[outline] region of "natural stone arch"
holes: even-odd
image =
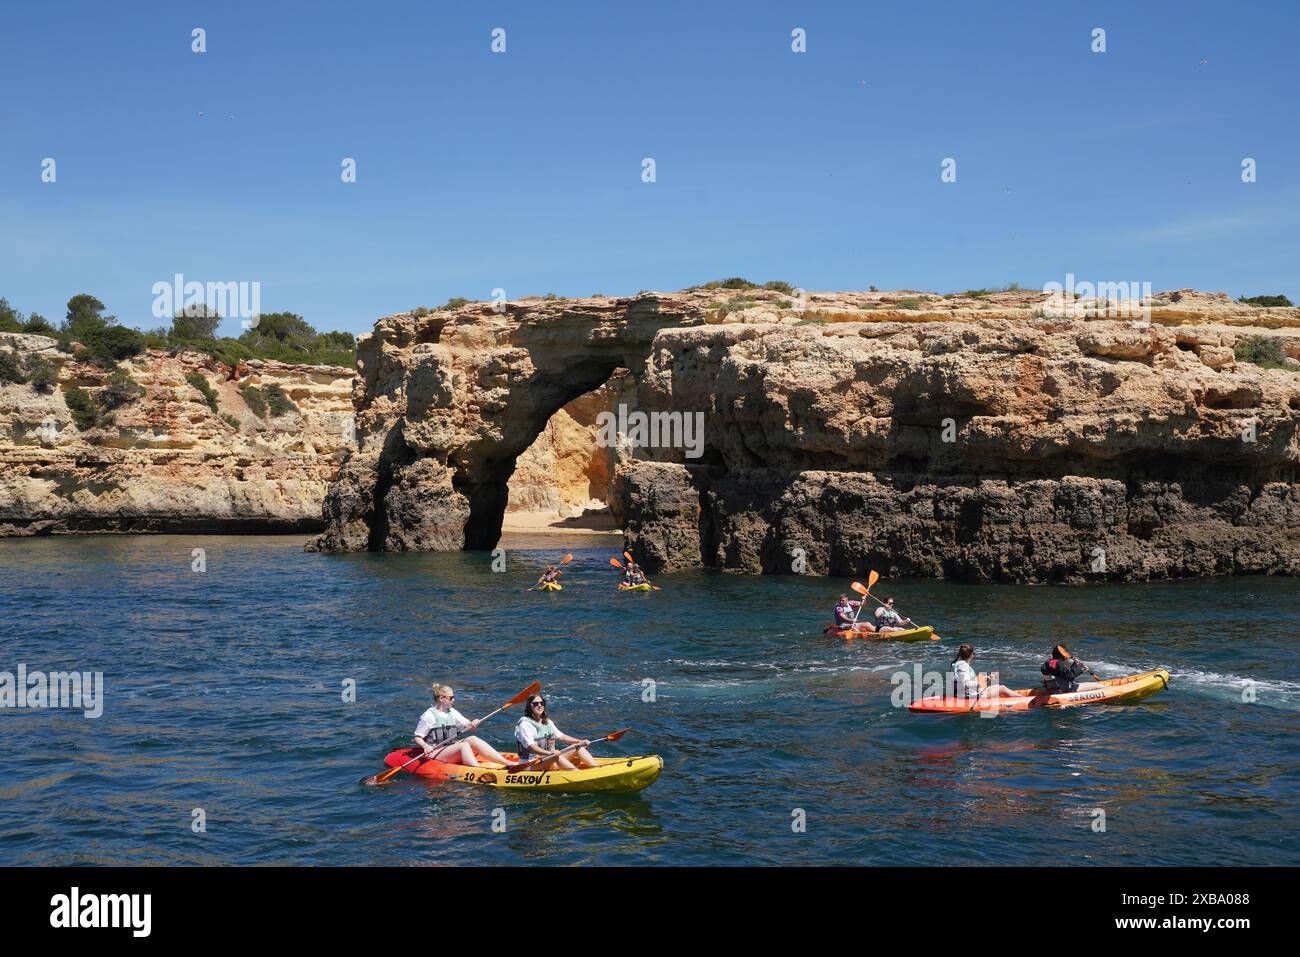
[[[607,382],[618,368],[627,368],[634,380],[644,366],[654,335],[660,328],[700,322],[674,310],[661,310],[657,297],[509,303],[499,313],[486,303],[422,316],[403,314],[379,320],[373,333],[358,340],[358,378],[354,391],[358,448],[345,461],[323,504],[328,529],[315,545],[326,550],[414,550],[491,549],[499,538],[516,460],[534,441],[552,416],[569,402]]]

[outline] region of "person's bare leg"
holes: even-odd
[[[589,768],[594,768],[599,767],[599,763],[584,746],[575,752],[578,762],[582,767]]]
[[[466,743],[471,749],[494,763],[505,764],[509,763],[502,754],[481,739],[476,736],[468,738]],[[473,765],[477,766],[477,761],[473,761]]]

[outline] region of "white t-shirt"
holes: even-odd
[[[451,718],[458,729],[463,730],[469,726],[470,721],[453,708],[444,713],[439,713],[436,706],[428,708],[421,716],[414,733],[416,737],[425,738],[434,727],[448,724],[447,717]]]
[[[875,610],[875,615],[880,625],[891,626],[901,624],[902,618],[900,614],[892,609],[885,606],[880,606]]]
[[[527,717],[521,717],[515,727],[515,737],[520,746],[520,755],[531,754],[530,748],[536,741],[536,735],[533,723]],[[558,737],[561,733],[556,725],[548,719],[548,729],[554,737]]]
[[[958,693],[967,697],[976,697],[979,693],[978,677],[972,666],[966,660],[958,659],[953,665],[953,670],[956,676],[956,689]]]

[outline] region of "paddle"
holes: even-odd
[[[573,751],[584,746],[580,744],[573,744],[561,750],[557,754],[537,757],[527,762],[511,765],[506,768],[507,773],[516,773],[538,763],[548,761]],[[616,741],[629,732],[631,728],[625,728],[600,738],[591,740],[588,744],[593,745],[607,741]]]
[[[573,556],[570,552],[561,560],[560,565],[561,567],[571,561]],[[541,587],[541,583],[540,583],[525,590],[529,591],[535,590]]]
[[[869,588],[874,585],[879,578],[879,574],[873,570],[869,572],[868,585],[864,588],[857,582],[853,582],[851,586],[855,591],[859,591],[863,594],[869,594]],[[860,601],[849,630],[854,631],[856,627],[857,620],[863,607],[865,602]]]
[[[480,724],[497,713],[523,701],[540,691],[540,682],[535,681],[525,689],[513,697],[498,708],[479,720]],[[383,784],[399,771],[426,756],[422,750],[421,753],[399,766],[391,768],[379,774],[364,779],[361,783],[369,785]],[[442,743],[441,748],[455,741],[462,734],[459,730],[447,741]]]
[[[634,563],[634,559],[627,550],[622,553],[629,563]],[[643,577],[645,578],[645,582],[651,586],[652,590],[663,590],[658,586],[654,586],[642,572]]]
[[[859,582],[854,582],[850,585],[854,590],[865,596],[877,601],[881,601],[878,597],[871,594],[869,586],[863,587]],[[872,571],[869,576],[868,582],[873,586],[880,576],[876,572]],[[931,640],[941,640],[937,633],[931,633]],[[913,620],[913,627],[920,627],[915,624]],[[859,606],[859,611],[861,610],[861,606]]]
[[[617,568],[622,569],[623,567],[617,558],[611,558],[610,563]],[[650,584],[651,590],[663,590],[659,587],[649,583],[648,578],[645,584]],[[631,561],[630,557],[628,561]]]

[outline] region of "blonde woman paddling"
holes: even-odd
[[[504,765],[509,763],[501,754],[477,736],[459,737],[461,731],[478,729],[479,721],[467,719],[453,707],[455,696],[452,688],[443,684],[434,684],[432,688],[436,703],[422,714],[415,730],[414,740],[423,750],[426,757],[443,762],[479,767],[476,752],[491,761]]]

